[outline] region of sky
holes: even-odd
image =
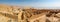
[[[53,9],[57,8],[55,9],[60,9],[60,0],[0,0],[0,4],[5,4],[14,5],[25,6],[31,6],[37,8],[55,8]]]

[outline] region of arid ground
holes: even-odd
[[[0,22],[60,22],[60,9],[39,9],[27,7],[23,7],[23,8],[19,6],[15,6],[7,5],[2,5],[1,3],[0,8]]]

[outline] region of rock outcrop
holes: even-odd
[[[29,8],[25,8],[21,9],[21,7],[17,6],[15,6],[3,5],[1,3],[0,8],[0,22],[60,22],[60,10],[57,10],[53,9],[55,10],[51,9],[45,9],[47,10],[43,9],[39,9]]]

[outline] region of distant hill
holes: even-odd
[[[25,20],[21,22],[24,22],[29,20],[30,22],[32,19],[34,21],[38,20],[38,21],[43,22],[45,21],[46,17],[49,17],[51,19],[50,17],[54,17],[54,16],[57,17],[58,16],[59,19],[60,15],[58,13],[60,13],[60,9],[38,9],[33,7],[27,6],[25,7],[25,6],[12,6],[12,5],[5,5],[5,4],[0,4],[0,18],[4,19],[4,22],[6,22],[6,18],[7,18],[7,22],[10,19],[12,20],[12,19],[15,19],[13,21],[17,20],[16,21],[21,21],[22,20]],[[2,20],[0,20],[0,22],[2,22]],[[55,16],[57,14],[57,16]],[[39,19],[41,19],[41,21]],[[28,19],[28,20],[25,19]],[[2,16],[1,15],[2,15]],[[51,15],[51,16],[50,15]],[[4,17],[3,16],[4,16]],[[50,16],[50,17],[49,16]],[[2,17],[3,17],[3,18]],[[26,18],[25,18],[26,17]],[[44,21],[43,21],[44,20]]]

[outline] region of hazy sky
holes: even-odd
[[[0,4],[5,4],[14,5],[25,6],[31,6],[41,8],[59,8],[60,10],[60,0],[0,0]]]

